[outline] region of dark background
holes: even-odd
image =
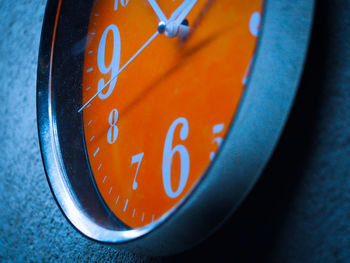
[[[36,127],[36,72],[40,33],[45,5],[45,0],[27,0],[8,1],[0,0],[0,262],[23,261],[88,261],[143,262],[213,261],[252,262],[350,262],[350,0],[317,0],[314,25],[308,56],[298,94],[287,125],[276,150],[259,181],[251,193],[231,219],[212,237],[200,245],[182,254],[170,257],[158,258],[144,257],[93,242],[78,234],[64,218],[51,195],[42,166]]]

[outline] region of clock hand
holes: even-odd
[[[190,2],[194,0],[185,0],[172,14],[168,20],[157,3],[156,0],[148,0],[149,4],[150,4],[154,11],[157,15],[160,21],[163,21],[164,23],[168,23],[166,22],[170,21],[175,20],[178,16],[185,8],[189,3]]]
[[[172,21],[176,19],[179,15],[185,8],[188,4],[190,2],[194,0],[185,0],[172,14],[169,19],[169,21]]]
[[[186,4],[185,8],[175,20],[173,22],[177,25],[175,26],[179,26],[186,17],[190,12],[194,6],[197,2],[199,0],[191,0],[193,1],[189,1],[187,5]]]
[[[79,112],[81,112],[87,105],[91,103],[91,101],[99,95],[109,84],[111,82],[118,77],[119,74],[136,58],[152,41],[158,36],[159,32],[157,30],[148,41],[131,57],[118,72],[118,73],[113,76],[112,77],[108,82],[106,82],[102,89],[101,89],[90,98],[78,111]]]
[[[174,19],[169,19],[169,22],[167,23],[165,31],[166,31],[168,37],[173,37],[178,36],[182,37],[182,38],[186,36],[188,31],[188,26],[183,27],[181,24],[197,2],[199,0],[187,0],[179,7],[180,11],[176,10],[175,11],[172,15],[173,16],[170,17]]]
[[[214,2],[214,0],[207,0],[205,5],[202,9],[197,17],[191,25],[190,29],[186,37],[186,40],[188,40],[192,35],[202,21],[202,20],[206,14],[212,6]]]
[[[172,14],[168,21],[167,19],[162,11],[159,7],[155,0],[148,0],[150,4],[154,10],[160,20],[160,21],[158,25],[158,29],[159,33],[165,33],[169,37],[174,37],[176,36],[183,37],[187,34],[188,30],[188,25],[179,25],[178,27],[174,28],[172,23],[171,22],[175,20],[184,10],[192,0],[185,0]],[[169,24],[170,21],[170,25]]]
[[[160,21],[162,21],[166,23],[168,21],[166,17],[156,2],[156,0],[148,0],[149,3],[158,17]]]

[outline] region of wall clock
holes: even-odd
[[[313,15],[313,1],[300,1],[259,0],[241,1],[187,0],[181,1],[157,0],[49,0],[43,26],[39,58],[37,99],[39,135],[43,160],[52,192],[61,210],[71,224],[84,235],[99,242],[116,245],[147,254],[170,254],[189,248],[209,235],[234,211],[255,183],[273,150],[285,123],[295,95],[305,59]]]

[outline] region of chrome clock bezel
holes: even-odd
[[[250,77],[234,120],[223,144],[214,161],[195,188],[176,209],[156,222],[145,227],[137,229],[128,229],[113,218],[98,201],[98,197],[87,200],[84,190],[72,187],[72,179],[62,158],[57,129],[57,118],[52,93],[51,78],[53,61],[54,39],[58,11],[62,0],[48,0],[42,32],[38,68],[37,95],[37,112],[39,136],[42,156],[47,177],[53,194],[62,212],[70,223],[85,236],[102,243],[115,244],[143,254],[159,255],[172,254],[193,246],[212,232],[233,212],[249,192],[257,180],[273,151],[285,124],[295,96],[305,60],[312,26],[314,1],[308,0],[284,1],[278,0],[266,0],[261,33]],[[86,189],[90,189],[91,185],[87,182]]]

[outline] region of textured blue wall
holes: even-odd
[[[6,1],[0,0],[0,261],[78,261],[151,262],[176,262],[182,260],[223,260],[226,256],[237,262],[350,262],[350,0],[319,0],[317,4],[315,23],[310,52],[296,103],[277,150],[259,182],[243,205],[225,226],[211,238],[199,246],[183,254],[166,258],[151,258],[139,256],[95,243],[81,236],[65,221],[51,195],[45,176],[40,154],[36,126],[36,70],[41,26],[45,4],[44,0],[28,0]]]

